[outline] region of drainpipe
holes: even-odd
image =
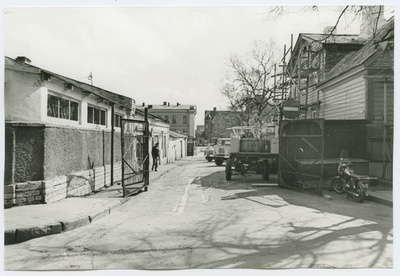
[[[387,132],[386,128],[387,124],[387,84],[385,80],[384,85],[384,95],[383,99],[384,103],[383,113],[383,144],[382,142],[383,155],[382,166],[383,164],[382,173],[382,179],[385,179],[386,169],[386,146]]]
[[[111,103],[111,185],[115,184],[114,183],[114,130],[114,108],[115,104],[113,103]]]

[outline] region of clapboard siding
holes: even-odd
[[[339,119],[348,120],[361,119],[365,119],[365,107],[366,101],[365,94],[366,88],[365,81],[361,74],[345,82],[343,81],[337,85],[326,88],[320,94],[320,99],[322,103],[319,116],[329,120]]]
[[[379,120],[383,123],[384,107],[385,105],[384,100],[384,82],[380,81],[372,80],[371,90],[369,93],[369,95],[372,100],[370,107],[371,108],[370,115],[372,121],[377,121],[379,124]],[[394,91],[393,82],[386,82],[386,93],[387,101],[386,99],[387,119],[387,124],[392,125],[394,116]],[[382,119],[376,119],[380,117]]]

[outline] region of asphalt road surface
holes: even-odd
[[[278,187],[276,178],[272,176],[267,187],[257,185],[264,183],[259,175],[233,175],[231,181],[225,181],[224,168],[208,162],[201,156],[178,162],[178,166],[150,185],[149,191],[135,196],[111,215],[92,224],[72,231],[32,240],[16,245],[6,246],[4,252],[6,270],[54,270],[131,269],[150,270],[216,268],[272,269],[279,268],[391,268],[393,264],[393,208],[366,200],[360,204],[348,199],[343,195],[336,195],[329,192],[331,199]]]

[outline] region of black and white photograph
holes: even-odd
[[[378,2],[362,1],[348,2],[321,1],[309,2],[244,0],[212,1],[172,1],[96,0],[92,1],[6,0],[2,3],[3,88],[1,95],[1,176],[4,181],[2,224],[4,235],[1,257],[3,274],[48,273],[102,274],[178,274],[193,275],[260,274],[357,273],[394,275],[399,272],[395,245],[396,187],[398,160],[395,125],[400,119],[394,107],[400,97],[395,95],[395,1]]]

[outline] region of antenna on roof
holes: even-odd
[[[89,77],[88,75],[88,80],[90,80],[92,86],[93,84],[93,76],[91,71]]]

